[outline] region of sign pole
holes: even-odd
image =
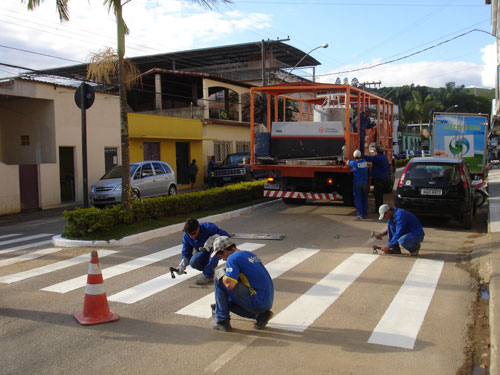
[[[87,157],[87,145],[86,122],[86,84],[82,83],[80,87],[81,89],[81,98],[80,96],[81,104],[81,124],[82,132],[82,164],[83,186],[83,198],[84,208],[88,208],[89,204],[88,199],[88,180]]]

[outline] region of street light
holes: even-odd
[[[444,111],[444,112],[448,112],[449,110],[453,108],[457,108],[459,106],[455,104],[455,105],[450,106],[449,108]]]
[[[326,43],[323,44],[314,48],[302,57],[288,73],[283,78],[278,84],[281,84],[290,74],[302,61],[314,51],[320,48],[328,48],[328,44]]]

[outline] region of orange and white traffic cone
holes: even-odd
[[[99,263],[98,255],[95,249],[91,253],[87,282],[85,293],[83,312],[81,313],[74,314],[75,319],[82,325],[91,325],[109,322],[117,321],[120,317],[109,310],[106,293],[105,293],[103,285],[103,279]]]

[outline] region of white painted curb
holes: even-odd
[[[66,239],[59,235],[52,237],[52,245],[60,247],[95,247],[118,246],[125,246],[139,243],[156,238],[182,231],[185,223],[176,224],[125,237],[119,240],[99,241],[86,241]],[[273,200],[273,201],[261,203],[256,205],[247,207],[233,211],[200,218],[199,221],[210,222],[218,222],[229,218],[236,217],[249,212],[255,209],[278,202],[282,200]]]

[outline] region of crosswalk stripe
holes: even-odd
[[[55,271],[78,264],[90,261],[90,252],[70,259],[58,262],[44,266],[22,272],[1,277],[0,278],[0,283],[6,283],[8,284],[49,273]],[[100,249],[99,252],[99,257],[101,258],[118,252],[119,251],[108,250],[104,250]]]
[[[317,249],[298,248],[285,254],[266,265],[266,268],[273,279],[278,277],[318,252],[320,251]],[[214,303],[215,299],[215,294],[213,292],[205,296],[176,312],[177,314],[184,315],[194,316],[202,318],[210,318],[211,316],[210,304]]]
[[[16,234],[10,234],[2,235],[1,234],[0,239],[12,237],[22,235],[18,233],[14,233]]]
[[[194,269],[188,266],[186,269],[187,274],[172,279],[170,273],[167,273],[145,282],[115,294],[108,297],[108,300],[122,303],[131,304],[146,298],[178,284],[179,283],[187,280],[200,274],[202,272]],[[246,250],[250,248],[254,250],[257,248],[265,246],[263,244],[245,243],[237,246],[239,249]]]
[[[35,259],[43,256],[57,252],[62,250],[62,248],[45,248],[47,249],[42,249],[34,252],[20,255],[16,257],[0,260],[0,267],[3,267],[9,265],[15,264],[23,261]]]
[[[302,332],[306,329],[341,295],[378,256],[371,254],[353,254],[334,269],[326,276],[295,301],[277,315],[269,322],[268,326],[279,329],[291,331]]]
[[[33,235],[29,236],[25,236],[18,238],[4,241],[0,241],[0,246],[18,242],[22,242],[27,241],[33,239],[45,237],[49,236],[53,236],[53,234],[46,233],[42,233],[42,234]]]
[[[444,262],[440,260],[418,259],[415,263],[402,286],[369,338],[368,343],[405,348],[409,349],[413,349],[415,341],[431,301],[443,268]]]
[[[139,258],[133,259],[124,263],[103,269],[101,270],[104,280],[141,268],[179,254],[182,248],[182,245],[178,245],[173,247],[144,256]],[[86,285],[87,274],[81,276],[56,284],[46,287],[40,290],[61,293],[66,293]]]
[[[50,244],[52,243],[52,240],[47,240],[43,241],[35,242],[6,249],[0,250],[0,254],[3,254],[15,251],[20,250],[31,248],[38,246],[40,246]]]

